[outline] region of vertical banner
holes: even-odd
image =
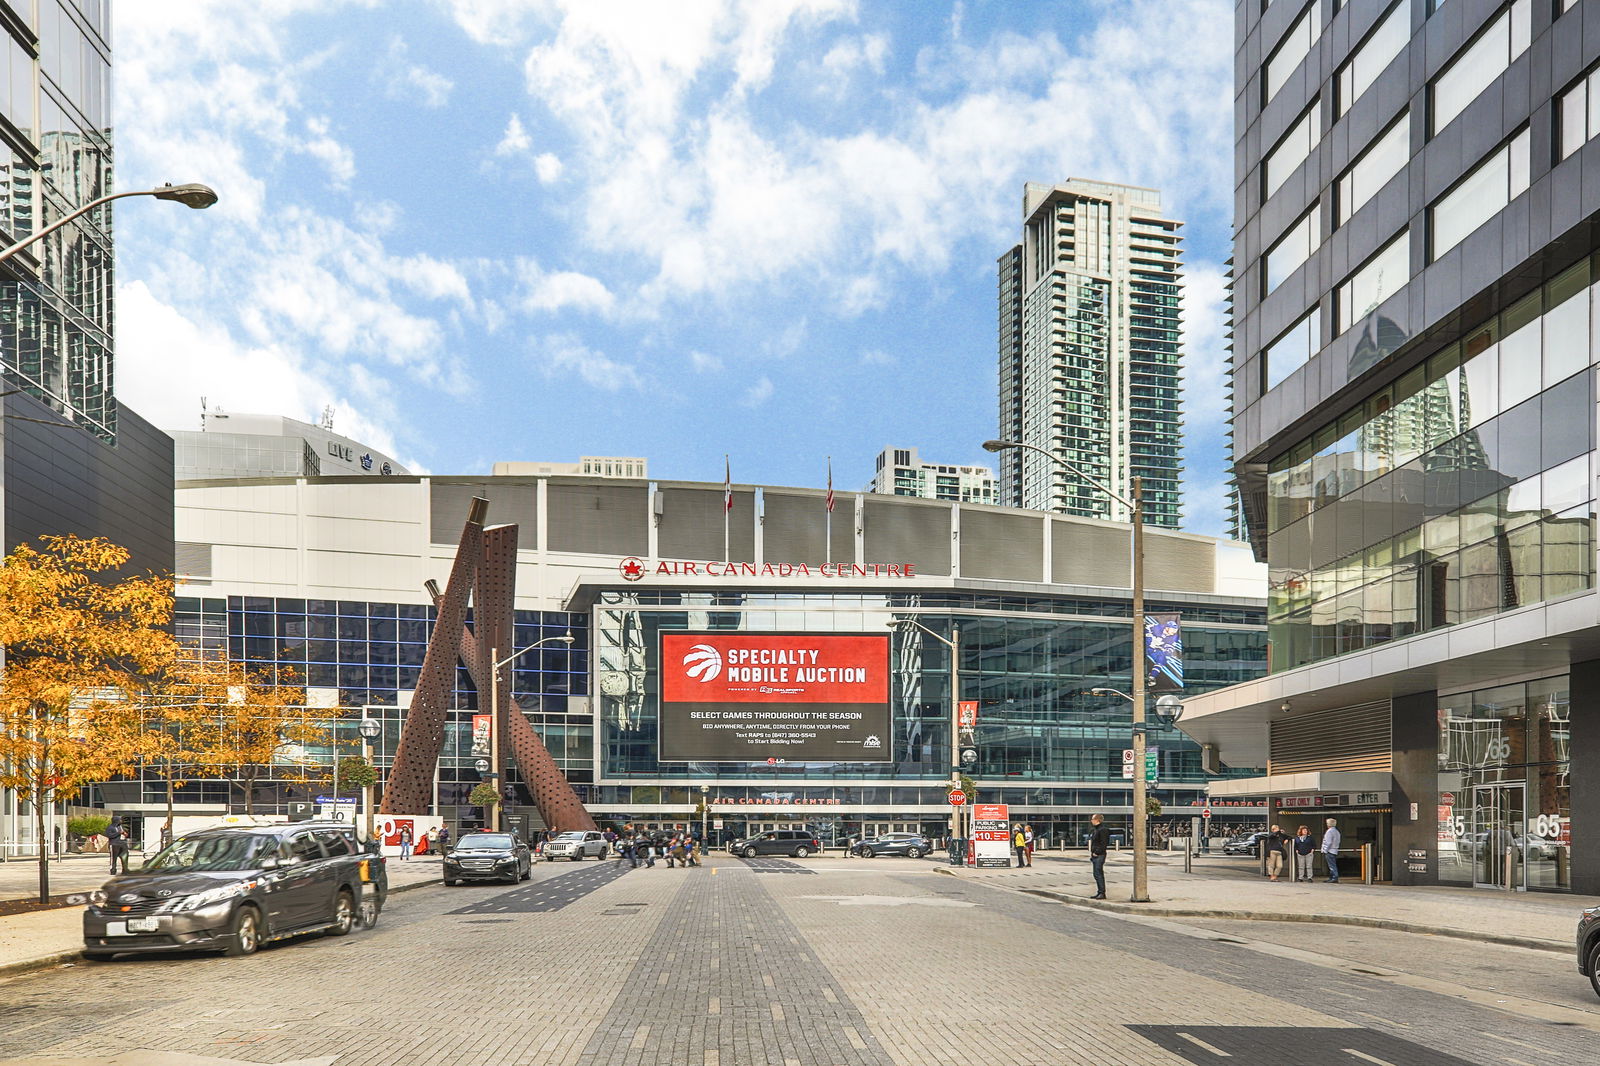
[[[1145,615],[1146,660],[1148,671],[1147,682],[1148,690],[1153,693],[1180,692],[1184,689],[1182,643],[1180,616],[1176,612]]]
[[[470,752],[471,757],[488,757],[491,753],[491,727],[492,715],[488,714],[472,715],[472,730]]]

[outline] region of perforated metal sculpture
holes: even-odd
[[[490,649],[497,649],[503,659],[512,649],[518,528],[514,525],[483,527],[489,501],[474,498],[448,583],[442,593],[429,582],[438,615],[381,807],[384,813],[418,812],[429,808],[432,778],[442,746],[455,663],[459,657],[472,679],[482,705],[497,687],[502,705],[489,711],[498,716],[499,735],[509,740],[509,751],[521,771],[545,824],[555,830],[594,829],[596,824],[511,694],[509,680],[503,672],[498,686],[492,684]],[[474,607],[474,629],[465,626],[465,605],[470,588]]]

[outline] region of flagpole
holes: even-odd
[[[827,460],[828,466],[827,489],[827,495],[825,503],[826,512],[825,535],[825,562],[831,565],[831,520],[833,508],[831,468],[831,454]]]
[[[731,562],[730,531],[730,522],[732,499],[731,476],[731,467],[729,457],[725,452],[725,487],[724,510],[724,564]]]

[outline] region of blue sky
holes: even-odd
[[[1032,4],[759,0],[748,3],[277,0],[273,3],[167,0],[118,6],[114,29],[118,186],[199,180],[217,187],[222,202],[204,214],[133,200],[118,211],[118,394],[166,428],[196,426],[202,397],[229,410],[280,413],[311,420],[331,404],[336,427],[431,473],[486,473],[494,460],[645,455],[654,478],[720,481],[726,452],[737,482],[820,486],[831,453],[838,488],[864,487],[881,447],[913,445],[940,462],[982,462],[997,421],[995,260],[1018,237],[1023,182],[1085,177],[1156,186],[1187,227],[1187,513],[1194,532],[1222,532],[1223,436],[1222,263],[1227,259],[1232,195],[1231,6],[1222,0],[1073,0]]]

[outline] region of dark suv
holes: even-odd
[[[787,830],[766,832],[735,842],[728,847],[732,854],[752,859],[758,855],[788,855],[799,859],[822,850],[818,839],[809,831]]]
[[[1588,977],[1596,994],[1600,996],[1600,907],[1586,909],[1581,913],[1576,932],[1577,959],[1579,972]]]
[[[114,877],[92,895],[83,917],[85,957],[108,958],[119,953],[218,950],[230,955],[250,955],[263,943],[317,930],[341,937],[356,927],[365,885],[376,886],[374,909],[380,909],[387,886],[383,857],[365,851],[348,825],[303,823],[215,828],[187,834],[149,859],[139,871]]]
[[[915,859],[929,853],[932,849],[932,843],[920,834],[901,832],[866,838],[853,846],[852,853],[868,859],[878,855],[902,855]]]

